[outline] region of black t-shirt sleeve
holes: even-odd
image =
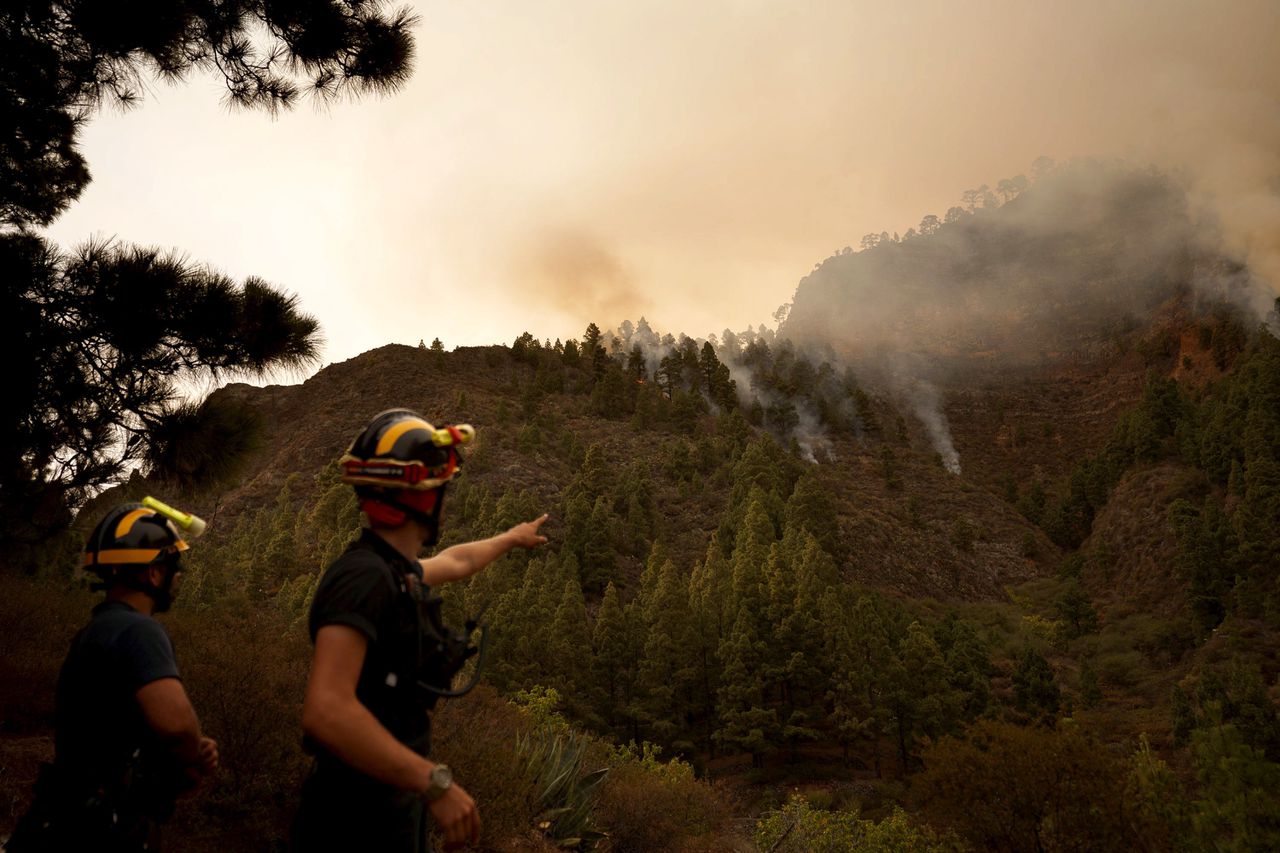
[[[377,559],[362,559],[358,552],[347,554],[329,567],[321,581],[314,598],[309,620],[310,633],[313,640],[320,629],[327,625],[347,625],[361,632],[372,644],[378,640],[378,626],[385,623],[384,616],[393,605],[395,594],[385,568]]]
[[[131,691],[135,691],[150,683],[163,678],[180,678],[171,642],[163,627],[153,619],[140,619],[135,621],[120,635],[115,647],[116,658]]]

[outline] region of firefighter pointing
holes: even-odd
[[[400,409],[379,414],[353,443],[341,462],[343,481],[353,485],[369,527],[326,571],[316,592],[308,623],[315,648],[303,709],[303,730],[316,756],[291,833],[294,851],[368,850],[417,852],[427,850],[428,813],[449,846],[479,840],[480,820],[476,805],[446,766],[431,759],[429,711],[440,695],[450,695],[450,682],[472,650],[440,620],[440,601],[431,588],[470,576],[516,547],[530,548],[548,541],[538,532],[546,515],[492,538],[453,546],[430,558],[418,560],[419,551],[437,541],[444,494],[461,463],[458,447],[473,440],[475,430],[465,425],[436,428],[411,411]]]

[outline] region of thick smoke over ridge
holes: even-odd
[[[778,434],[794,440],[808,459],[832,450],[822,424],[830,421],[830,399],[850,401],[838,393],[820,398],[828,409],[821,413],[800,394],[775,392],[777,378],[762,383],[756,341],[802,352],[824,352],[821,361],[848,364],[896,398],[918,418],[947,471],[958,474],[961,467],[938,386],[958,371],[1054,362],[1068,352],[1094,349],[1125,324],[1145,316],[1175,296],[1195,291],[1203,302],[1233,302],[1251,312],[1271,297],[1267,287],[1223,247],[1216,231],[1199,221],[1184,185],[1157,170],[1087,159],[1056,167],[1044,157],[1033,165],[1032,180],[1020,175],[969,191],[943,217],[927,216],[904,236],[872,233],[861,241],[862,251],[842,250],[820,264],[800,284],[792,304],[779,311],[781,329],[708,338],[737,387],[739,405],[757,407]],[[706,341],[657,334],[644,319],[609,334],[614,357],[640,359],[648,376],[669,370],[665,362],[685,352],[694,363]],[[858,429],[856,412],[846,419]]]
[[[1212,222],[1206,225],[1179,180],[1152,169],[1139,169],[1116,162],[1080,161],[1056,167],[1044,157],[1033,165],[1032,180],[1020,175],[969,191],[943,217],[927,216],[904,236],[868,234],[857,253],[848,248],[827,259],[801,281],[778,335],[806,345],[826,345],[871,373],[912,407],[949,471],[959,472],[959,462],[936,383],[960,371],[1038,365],[1058,360],[1064,353],[1097,347],[1120,324],[1144,317],[1177,294],[1194,288],[1202,300],[1232,302],[1254,314],[1273,297],[1264,282],[1232,260]]]
[[[1223,244],[1275,290],[1280,279],[1280,4],[1273,0],[1084,0],[1074,3],[919,0],[905,13],[898,5],[822,0],[794,4],[725,0],[600,3],[529,0],[516,11],[469,3],[435,4],[420,28],[417,73],[396,98],[294,112],[275,123],[260,115],[225,114],[215,98],[158,85],[142,110],[98,116],[85,130],[83,146],[96,177],[87,194],[50,229],[55,240],[72,245],[97,232],[169,246],[292,286],[329,331],[328,358],[344,358],[390,340],[417,342],[423,315],[446,331],[449,346],[511,340],[539,312],[541,337],[565,337],[602,318],[641,315],[669,329],[739,329],[768,315],[813,260],[869,231],[907,232],[927,211],[942,216],[958,189],[1016,173],[1037,156],[1123,158],[1185,176],[1193,220],[1216,219]],[[380,300],[351,299],[352,288],[377,284]],[[255,227],[242,213],[259,210],[272,227]],[[191,163],[235,163],[235,169],[191,169]]]
[[[1067,160],[1080,156],[1116,157],[1169,170],[1188,189],[1189,217],[1201,228],[1213,223],[1216,244],[1249,267],[1275,294],[1280,286],[1280,14],[1280,5],[1268,0],[1234,0],[1220,4],[1160,0],[1046,6],[996,1],[971,10],[927,1],[909,17],[871,8],[820,4],[780,15],[766,6],[721,8],[722,35],[699,52],[671,51],[679,89],[646,92],[639,109],[650,108],[658,136],[678,132],[681,144],[643,152],[631,141],[618,150],[637,157],[634,170],[619,162],[599,178],[599,198],[586,197],[578,221],[606,224],[611,251],[636,262],[636,293],[659,293],[647,315],[669,327],[697,325],[711,299],[725,307],[714,313],[733,322],[744,301],[767,298],[765,280],[785,281],[779,258],[816,236],[831,241],[869,230],[905,233],[930,208],[942,218],[949,190],[1012,174],[1042,152]],[[788,62],[786,52],[750,53],[756,74],[744,69],[738,46],[763,42],[803,46],[804,61]],[[1269,300],[1258,290],[1254,308],[1265,309]],[[946,66],[945,79],[920,70]]]

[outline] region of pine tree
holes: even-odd
[[[1098,626],[1098,616],[1089,598],[1075,578],[1068,580],[1055,602],[1055,610],[1067,629],[1067,639],[1073,639],[1096,631]]]
[[[606,494],[614,473],[606,456],[603,446],[598,443],[593,443],[587,449],[586,454],[576,474],[565,491],[565,499],[570,500],[581,493],[590,504],[594,504],[597,498]]]
[[[726,608],[730,598],[732,581],[730,568],[717,543],[713,541],[708,546],[705,559],[695,567],[691,575],[689,589],[691,615],[694,626],[697,666],[697,699],[695,703],[707,727],[705,735],[705,748],[710,752],[714,745],[713,738],[716,697],[720,686],[721,672],[718,650],[730,627],[727,623]]]
[[[838,522],[834,504],[830,496],[830,490],[821,484],[815,468],[809,468],[798,479],[787,503],[784,516],[786,527],[802,529],[812,535],[828,554],[836,554]]]
[[[593,630],[593,644],[594,648],[593,671],[596,687],[601,697],[600,712],[606,724],[615,731],[623,724],[625,711],[631,701],[633,680],[635,673],[634,663],[638,652],[630,643],[632,632],[628,629],[626,613],[614,583],[608,583],[604,593]]]
[[[653,599],[656,595],[663,565],[669,561],[668,552],[664,543],[659,540],[654,540],[639,579],[639,586],[636,598],[638,605],[647,612]]]
[[[629,394],[623,375],[616,367],[612,366],[602,370],[591,393],[591,409],[597,415],[611,419],[621,419],[634,410],[634,394]],[[631,405],[626,404],[629,398],[633,401]]]
[[[262,551],[255,556],[251,592],[256,595],[262,595],[274,590],[282,579],[293,575],[298,566],[298,550],[295,539],[296,519],[297,513],[294,506],[293,492],[300,479],[300,474],[292,473],[286,479],[277,495],[275,502],[262,519],[263,531],[261,538],[265,545]]]
[[[526,566],[521,584],[499,595],[491,610],[489,621],[494,626],[492,630],[489,677],[499,689],[525,688],[535,685],[545,686],[549,676],[554,677],[548,670],[551,628],[561,601],[564,577],[554,556],[533,558]]]
[[[880,736],[889,732],[893,716],[890,697],[902,675],[900,666],[894,648],[897,630],[892,614],[886,613],[878,601],[869,596],[862,596],[855,603],[853,617],[850,623],[850,660],[855,674],[854,682],[863,692],[866,697],[859,710],[867,716],[862,718],[872,742],[874,767],[878,778],[882,776]]]
[[[815,538],[806,535],[802,555],[794,564],[795,578],[795,598],[791,612],[783,622],[781,631],[784,644],[790,651],[787,667],[788,676],[796,691],[814,692],[809,704],[816,704],[822,693],[820,686],[823,675],[831,671],[832,664],[826,652],[823,636],[826,627],[822,620],[822,600],[826,590],[839,585],[838,571],[834,563]]]
[[[891,689],[888,697],[901,765],[904,773],[909,771],[913,759],[915,743],[922,734],[936,738],[949,728],[945,711],[949,703],[945,695],[948,691],[946,663],[933,638],[920,622],[913,622],[908,627],[889,669]]]
[[[645,382],[648,378],[647,366],[643,351],[639,344],[635,344],[629,351],[625,368],[625,373],[628,379],[633,382]]]
[[[617,536],[618,522],[603,494],[596,500],[587,523],[586,536],[582,546],[583,587],[601,592],[616,576],[617,552],[614,546]]]
[[[698,674],[695,652],[697,644],[692,615],[689,608],[689,592],[686,578],[670,559],[661,566],[657,585],[643,612],[646,629],[646,641],[638,675],[639,692],[644,697],[646,717],[656,739],[662,744],[686,751],[693,749],[687,724]]]
[[[564,530],[561,540],[563,552],[574,554],[581,564],[585,558],[586,544],[591,534],[590,526],[593,508],[593,504],[585,493],[580,492],[566,502],[564,512]]]
[[[977,626],[971,621],[957,618],[953,612],[934,627],[934,637],[946,660],[947,681],[951,691],[947,694],[946,718],[950,723],[973,720],[987,711],[991,697],[990,677],[992,670],[988,646],[980,636]]]
[[[775,709],[765,707],[763,680],[760,671],[762,645],[755,629],[757,620],[744,608],[740,608],[734,626],[722,647],[720,656],[724,664],[722,683],[718,695],[720,725],[715,734],[716,742],[727,748],[734,748],[751,753],[754,767],[763,767],[764,759],[778,741],[780,727]]]
[[[785,537],[779,545],[784,547],[789,538],[798,542],[803,548],[790,562],[794,580],[785,586],[790,588],[791,601],[777,629],[777,642],[783,653],[782,669],[784,737],[791,745],[794,760],[799,741],[818,739],[819,733],[812,724],[824,716],[825,681],[832,665],[823,641],[824,627],[821,622],[821,601],[824,591],[836,583],[836,568],[817,541],[806,533]]]
[[[560,597],[549,631],[547,647],[548,655],[547,662],[554,673],[552,685],[561,693],[571,714],[577,719],[589,719],[598,699],[593,688],[589,669],[592,645],[581,586],[576,578],[566,577],[562,585]]]
[[[228,407],[180,403],[176,387],[195,376],[268,378],[275,370],[295,370],[313,363],[318,349],[317,323],[298,309],[296,299],[252,276],[238,287],[228,277],[169,253],[95,240],[67,255],[38,234],[80,196],[91,177],[78,145],[80,131],[104,102],[124,108],[140,102],[150,72],[178,81],[194,70],[218,68],[230,103],[274,111],[294,105],[301,90],[322,98],[396,90],[408,79],[413,51],[413,16],[405,10],[323,3],[168,4],[102,8],[59,2],[7,4],[0,14],[0,78],[3,82],[3,130],[0,134],[0,278],[6,282],[1,313],[18,333],[7,340],[12,372],[0,435],[0,541],[8,546],[38,543],[71,522],[72,509],[143,460],[155,472],[195,481],[224,471],[246,437],[241,416],[227,418]],[[212,463],[209,473],[188,467],[196,459]]]
[[[766,621],[769,596],[765,569],[775,537],[774,527],[766,512],[764,495],[756,490],[748,501],[741,525],[738,529],[730,562],[732,583],[730,600],[728,605],[736,620],[745,611],[757,624],[752,636],[763,640],[767,632]]]
[[[1060,703],[1060,692],[1055,680],[1052,668],[1046,659],[1029,644],[1022,649],[1013,678],[1016,705],[1018,709],[1033,716],[1044,715],[1052,716],[1057,714]]]
[[[1227,598],[1235,581],[1230,559],[1235,549],[1235,537],[1214,496],[1208,495],[1199,513],[1184,499],[1176,500],[1169,510],[1178,543],[1174,569],[1186,583],[1189,601],[1193,613],[1204,630],[1212,630],[1225,618]]]
[[[585,330],[581,347],[582,355],[590,366],[593,377],[597,377],[603,372],[607,359],[607,353],[601,344],[602,334],[599,327],[592,321]]]
[[[824,591],[820,605],[821,619],[824,626],[824,658],[830,662],[826,698],[830,705],[830,720],[834,728],[835,737],[842,747],[844,762],[850,761],[850,748],[863,739],[876,737],[877,730],[869,695],[863,680],[863,670],[857,657],[841,590],[830,586]]]
[[[1225,724],[1197,731],[1192,740],[1192,751],[1201,792],[1192,821],[1194,832],[1201,849],[1237,850],[1274,850],[1280,848],[1280,814],[1275,807],[1275,792],[1280,789],[1280,764],[1268,760],[1262,751],[1248,745],[1235,725]]]

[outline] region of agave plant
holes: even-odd
[[[544,729],[532,734],[517,736],[517,752],[525,762],[536,784],[538,809],[537,827],[560,848],[585,851],[592,850],[607,836],[593,826],[593,810],[597,789],[608,773],[608,767],[588,772],[583,770],[586,754],[587,741],[576,732],[558,733]]]

